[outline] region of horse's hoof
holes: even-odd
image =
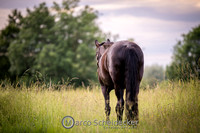
[[[109,117],[106,117],[106,121],[110,121]]]

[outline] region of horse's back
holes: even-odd
[[[124,62],[129,54],[130,54],[131,51],[135,53],[137,55],[139,62],[139,63],[143,63],[144,59],[143,58],[143,53],[140,47],[135,43],[127,41],[120,41],[115,43],[110,47],[110,48],[108,52],[109,62],[110,60],[109,65],[113,67],[113,65],[116,66],[120,65],[124,65]]]
[[[115,43],[110,47],[110,48],[108,52],[109,68],[110,75],[113,81],[119,84],[124,87],[125,83],[123,82],[125,82],[127,67],[128,67],[126,61],[127,63],[127,59],[131,54],[132,53],[137,56],[137,62],[136,62],[133,57],[132,62],[137,63],[138,63],[138,69],[142,69],[138,71],[143,71],[143,60],[144,61],[143,57],[143,53],[140,47],[136,44],[132,42],[126,41],[120,41]],[[144,74],[142,73],[144,72],[140,72],[141,73],[140,75]]]
[[[120,41],[115,43],[111,46],[110,51],[111,51],[113,55],[120,57],[118,58],[125,56],[127,53],[128,55],[127,51],[132,50],[135,52],[136,52],[136,53],[141,60],[143,57],[143,53],[141,49],[136,43],[127,41]]]

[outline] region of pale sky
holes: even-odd
[[[129,38],[134,38],[135,42],[140,45],[143,50],[145,57],[145,65],[158,64],[164,66],[170,64],[173,50],[173,46],[181,39],[181,34],[190,32],[188,31],[197,26],[200,22],[200,1],[198,0],[138,0],[83,0],[78,4],[81,6],[88,5],[99,11],[100,14],[97,22],[101,28],[105,32],[109,32],[120,35],[118,40],[125,40]],[[51,6],[53,0],[0,0],[0,30],[7,24],[7,17],[11,10],[15,8],[19,9],[24,12],[27,7],[31,8],[33,6],[45,1],[47,5]],[[56,2],[60,2],[62,0],[57,0]]]

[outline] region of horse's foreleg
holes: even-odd
[[[104,95],[105,103],[105,108],[106,120],[109,121],[109,117],[111,109],[110,104],[109,106],[110,101],[109,96],[109,92],[110,92],[108,88],[104,86],[101,86],[103,95]]]
[[[115,93],[117,97],[118,101],[117,102],[116,109],[117,117],[117,121],[122,121],[123,115],[124,105],[124,101],[123,96],[124,90],[119,88],[115,88]]]

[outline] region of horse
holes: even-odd
[[[95,40],[96,50],[97,69],[98,77],[99,82],[101,87],[105,102],[105,108],[106,120],[109,121],[110,111],[111,111],[109,94],[111,90],[115,89],[115,94],[117,98],[117,102],[115,110],[117,115],[117,121],[122,121],[123,114],[124,108],[124,100],[123,96],[124,94],[124,90],[126,90],[126,108],[125,113],[127,121],[135,121],[139,122],[138,109],[138,99],[139,89],[140,83],[142,79],[144,70],[144,58],[143,53],[141,49],[136,43],[128,41],[125,41],[111,42],[108,38],[106,42],[99,43],[97,40]]]

